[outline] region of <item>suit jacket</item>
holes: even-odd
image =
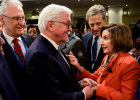
[[[60,46],[63,52],[68,55],[71,50],[74,55],[78,60],[79,64],[85,68],[87,67],[86,60],[86,52],[85,47],[83,43],[80,38],[72,34],[69,34],[69,40],[66,42],[62,44],[60,44]]]
[[[140,55],[137,59],[137,60],[140,66]]]
[[[139,66],[140,64],[140,57],[138,60]]]
[[[140,69],[139,65],[135,58],[130,55],[131,54],[125,53],[121,53],[111,68],[112,72],[109,73],[103,81],[98,87],[96,91],[96,96],[101,100],[105,99],[106,100],[134,100],[136,99],[136,95],[139,81]],[[92,79],[96,81],[97,80],[99,79],[101,74],[99,74],[101,70],[101,67],[96,71],[96,72],[92,74],[88,71],[84,70],[84,72],[79,76],[77,76],[83,78],[87,77]],[[101,66],[104,64],[102,62]]]
[[[72,68],[69,68],[69,67],[66,63],[62,57],[55,48],[47,39],[40,35],[39,35],[35,41],[32,44],[26,54],[24,62],[24,66],[26,78],[30,91],[33,100],[84,100],[84,96],[83,92],[77,92],[79,91],[79,87],[74,73],[73,74]]]
[[[23,69],[22,67],[15,56],[10,47],[6,39],[3,34],[3,32],[1,36],[4,40],[5,42],[6,43],[2,45],[3,47],[3,51],[5,52],[5,56],[4,57],[7,63],[12,75],[14,81],[16,85],[18,91],[21,96],[22,96],[23,100],[26,99],[23,97],[26,97],[26,93],[27,91],[25,89],[24,78]],[[25,34],[24,34],[21,36],[27,47],[28,49],[29,47],[33,41],[34,41],[35,37]]]
[[[0,93],[2,96],[3,100],[21,100],[19,96],[14,82],[12,78],[12,76],[9,69],[7,64],[3,56],[2,55],[0,51]]]
[[[102,61],[104,56],[106,55],[103,53],[103,51],[102,46],[99,52],[98,56],[95,62],[94,68],[92,70],[91,59],[91,48],[93,36],[93,33],[91,31],[87,33],[82,36],[82,40],[85,46],[87,54],[87,68],[86,69],[92,73],[98,69],[101,64]]]
[[[137,37],[140,37],[140,26],[136,25],[135,26],[133,30],[133,33],[132,34],[134,42],[135,42],[135,41]]]

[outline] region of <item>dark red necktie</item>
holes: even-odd
[[[22,64],[23,64],[23,61],[24,57],[20,46],[18,42],[18,39],[17,38],[13,39],[12,43],[13,41],[14,44],[14,50]]]

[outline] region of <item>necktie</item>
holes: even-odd
[[[94,64],[96,59],[97,49],[97,43],[98,37],[95,37],[95,39],[94,43],[92,47],[92,61],[91,59],[92,64]]]
[[[71,69],[69,64],[64,56],[61,51],[60,46],[58,46],[58,51],[67,64],[69,67]]]
[[[23,64],[23,61],[24,57],[20,46],[18,42],[18,39],[17,38],[13,39],[12,43],[13,41],[14,44],[14,50],[22,64]]]

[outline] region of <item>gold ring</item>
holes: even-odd
[[[95,87],[91,87],[91,89],[96,90],[96,88]]]

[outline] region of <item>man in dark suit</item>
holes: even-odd
[[[0,10],[1,8],[0,16],[0,20],[3,25],[3,28],[2,37],[5,41],[5,44],[3,45],[3,49],[5,53],[5,56],[4,56],[7,63],[12,74],[13,79],[16,85],[18,91],[21,96],[22,96],[23,100],[26,100],[26,96],[27,90],[26,92],[24,83],[23,66],[23,62],[24,56],[28,48],[35,38],[35,37],[30,36],[22,33],[24,33],[25,24],[26,25],[24,12],[22,8],[22,3],[20,1],[16,0],[5,0],[1,3]],[[17,40],[16,44],[12,41],[14,40]],[[19,52],[21,53],[18,53]]]
[[[0,35],[0,100],[21,100],[18,93],[14,82],[12,78],[12,76],[9,69],[7,64],[3,56],[4,56],[4,52],[2,46],[5,42],[1,37]]]
[[[85,68],[87,67],[86,62],[86,52],[85,47],[81,39],[77,36],[76,36],[74,32],[72,31],[73,32],[69,32],[68,39],[68,41],[62,44],[60,44],[60,46],[63,52],[67,55],[68,55],[70,51],[71,51],[78,60],[81,66]]]
[[[134,44],[133,48],[130,50],[130,53],[138,62],[140,66],[140,44],[136,44],[138,43]]]
[[[137,23],[134,28],[133,31],[132,36],[135,44],[136,41],[136,38],[139,37],[140,37],[140,18],[137,22]]]
[[[69,61],[65,55],[61,50],[59,46],[59,44],[66,42],[68,39],[68,32],[72,30],[71,25],[71,17],[72,11],[68,8],[67,7],[54,4],[51,4],[44,8],[41,13],[39,17],[39,20],[38,25],[41,32],[39,36],[36,39],[31,45],[28,50],[25,57],[24,62],[25,75],[29,88],[33,100],[82,100],[90,98],[93,94],[93,89],[88,86],[85,87],[83,86],[87,85],[84,83],[86,83],[90,84],[91,80],[89,79],[85,79],[78,83],[78,82],[73,71],[69,62]],[[83,89],[82,92],[79,87],[84,87]]]
[[[100,31],[103,26],[107,24],[106,23],[107,19],[105,13],[106,15],[106,11],[105,8],[101,5],[95,5],[91,7],[90,7],[88,11],[87,10],[86,19],[88,21],[91,31],[87,33],[82,36],[82,40],[86,48],[87,56],[87,70],[91,72],[92,73],[98,69],[100,65],[105,54],[104,55],[103,50],[100,44],[100,43],[102,39],[100,36]]]

